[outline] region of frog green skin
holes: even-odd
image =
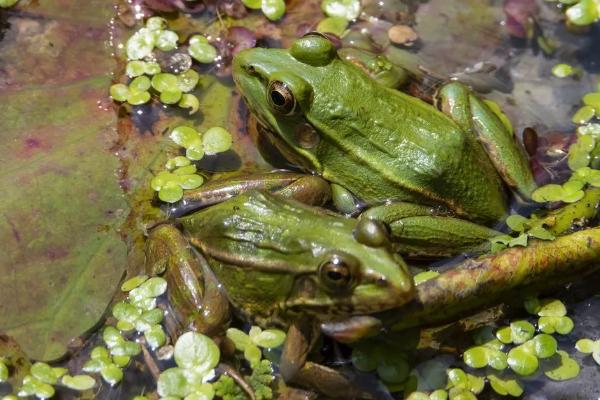
[[[169,298],[178,319],[183,325],[208,334],[216,334],[227,326],[230,308],[244,320],[265,327],[277,326],[288,329],[288,338],[284,347],[280,369],[283,379],[314,387],[312,380],[317,377],[319,391],[341,398],[370,398],[374,397],[353,386],[351,377],[307,361],[308,350],[314,346],[322,325],[353,319],[369,323],[368,315],[396,308],[412,300],[414,293],[413,281],[404,262],[390,249],[386,231],[376,221],[351,219],[272,194],[251,190],[234,198],[176,220],[183,230],[183,235],[173,224],[162,224],[152,229],[147,242],[146,270],[152,274],[164,273],[169,283]],[[373,325],[373,334],[381,327]],[[326,382],[320,378],[328,376]]]
[[[525,155],[499,116],[461,84],[452,82],[439,91],[441,111],[419,99],[380,85],[354,65],[339,58],[333,44],[325,37],[312,34],[296,40],[289,50],[254,48],[237,53],[233,63],[233,77],[237,87],[255,117],[268,133],[268,138],[288,160],[334,184],[334,192],[356,201],[362,206],[385,205],[385,210],[370,211],[369,218],[379,218],[390,224],[394,235],[414,254],[428,253],[442,256],[466,250],[499,233],[486,227],[505,217],[507,206],[506,185],[527,200],[536,186]]]

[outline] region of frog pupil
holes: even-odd
[[[271,98],[274,104],[281,107],[285,105],[285,97],[279,92],[274,90],[274,91],[271,92]]]

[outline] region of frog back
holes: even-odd
[[[319,162],[320,173],[326,178],[345,187],[366,203],[375,203],[387,200],[398,200],[430,204],[442,204],[460,215],[469,216],[473,219],[490,222],[502,218],[505,212],[505,195],[501,180],[481,146],[470,132],[465,132],[451,119],[427,103],[398,91],[381,86],[356,67],[337,58],[325,68],[332,68],[332,73],[320,75],[319,89],[315,94],[307,118],[320,134],[321,142],[314,150],[314,156]]]

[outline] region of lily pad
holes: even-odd
[[[110,147],[116,139],[114,129],[116,117],[112,109],[98,106],[98,100],[108,99],[109,74],[115,66],[108,49],[98,45],[106,33],[106,25],[114,13],[113,5],[99,1],[91,1],[69,6],[65,1],[44,0],[23,6],[11,14],[9,35],[16,35],[24,25],[38,34],[20,36],[14,41],[4,41],[0,59],[5,74],[0,99],[2,110],[0,125],[3,145],[0,155],[4,167],[0,176],[0,184],[6,189],[0,208],[3,218],[0,230],[4,256],[0,265],[0,330],[16,338],[27,355],[38,360],[53,360],[65,354],[67,343],[74,337],[86,332],[98,322],[117,287],[125,265],[126,249],[117,232],[127,208],[120,188],[114,177],[119,164]]]

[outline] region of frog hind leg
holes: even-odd
[[[462,253],[485,252],[489,250],[491,245],[489,239],[502,233],[490,228],[452,216],[440,209],[435,207],[403,202],[396,202],[370,208],[361,214],[360,219],[366,218],[383,222],[389,227],[391,239],[395,250],[410,257],[447,257]]]
[[[150,275],[162,275],[168,281],[168,289],[167,294],[180,330],[185,329],[192,329],[208,335],[215,335],[221,332],[227,326],[231,316],[228,300],[219,288],[218,282],[203,257],[195,252],[181,232],[174,226],[170,224],[161,224],[151,230],[146,241],[146,251],[145,270]]]
[[[285,382],[301,386],[325,395],[329,398],[350,399],[393,399],[387,389],[371,375],[367,376],[346,370],[335,369],[307,360],[309,353],[314,347],[320,334],[320,328],[315,322],[307,317],[301,317],[293,323],[288,330],[280,364],[280,373]]]
[[[487,104],[479,98],[463,84],[456,82],[452,82],[442,87],[438,94],[441,110],[450,117],[466,132],[474,134],[487,153],[492,163],[506,184],[520,195],[524,199],[528,201],[531,197],[531,193],[536,189],[536,184],[524,150],[517,141],[508,120],[499,110],[494,110]]]

